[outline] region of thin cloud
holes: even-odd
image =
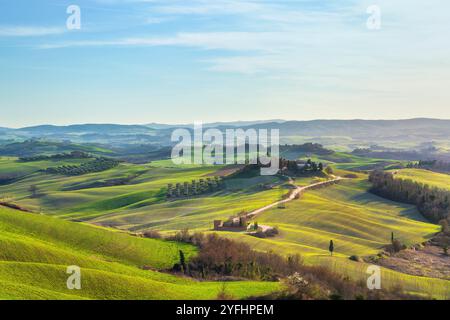
[[[65,28],[51,27],[27,26],[0,26],[0,37],[35,37],[61,34],[65,32]]]
[[[280,32],[201,32],[197,33],[179,33],[172,37],[159,37],[128,38],[105,41],[79,41],[40,45],[39,48],[44,49],[73,47],[114,46],[180,46],[195,47],[206,50],[250,51],[271,51],[288,46],[292,46],[293,40],[297,43],[301,40],[294,35]]]

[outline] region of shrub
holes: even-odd
[[[180,242],[190,243],[192,242],[192,238],[187,228],[186,228],[179,231],[172,236],[170,236],[169,235],[168,240]]]
[[[253,251],[247,244],[227,239],[221,238],[216,234],[207,234],[209,235],[196,234],[190,235],[186,229],[169,238],[172,240],[181,239],[185,242],[193,243],[199,247],[200,251],[199,255],[192,259],[189,264],[190,275],[203,278],[214,278],[226,276],[245,277],[243,278],[258,280],[276,280],[281,277],[291,274],[301,265],[301,258],[293,256],[287,259],[272,253],[264,253]]]
[[[334,173],[333,169],[329,166],[325,168],[325,174],[326,172],[329,176],[330,175]]]
[[[399,240],[395,239],[396,240],[393,240],[391,245],[389,245],[386,247],[386,251],[390,253],[397,253],[407,248],[404,244],[402,244]]]
[[[360,257],[356,255],[353,255],[349,257],[350,260],[358,262],[362,262],[362,259]]]
[[[226,284],[224,283],[222,283],[221,289],[218,294],[216,298],[218,300],[233,300],[233,296],[227,293],[226,290]]]
[[[441,226],[441,232],[442,232],[446,234],[448,234],[450,231],[450,229],[448,221],[446,219],[442,219],[439,223]]]
[[[392,299],[409,297],[402,293],[383,290],[375,290],[378,292],[370,292],[364,282],[359,283],[341,275],[335,273],[324,267],[306,266],[298,255],[285,258],[272,252],[256,252],[247,244],[220,237],[216,234],[196,234],[190,235],[186,229],[179,233],[178,237],[187,240],[191,243],[195,243],[199,248],[199,254],[190,261],[185,268],[181,265],[186,261],[180,257],[180,262],[175,265],[173,271],[187,271],[188,275],[198,278],[215,280],[222,279],[243,279],[274,281],[282,279],[286,286],[286,290],[264,297],[270,299]],[[217,299],[231,300],[224,289],[219,292]]]
[[[161,239],[162,237],[162,235],[157,231],[153,230],[150,230],[143,232],[143,237],[148,238],[157,239]]]

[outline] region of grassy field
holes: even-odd
[[[250,211],[264,206],[278,200],[279,196],[279,191],[275,190],[271,190],[250,194],[244,192],[240,193],[236,192],[228,194],[227,193],[210,196],[171,202],[164,202],[153,205],[149,207],[131,208],[115,213],[103,214],[92,220],[90,222],[98,224],[111,226],[134,231],[141,231],[147,229],[153,229],[161,231],[174,231],[186,228],[193,230],[207,230],[212,228],[214,219],[225,219],[242,211]]]
[[[357,179],[342,182],[335,186],[307,192],[302,196],[301,200],[288,203],[285,209],[274,208],[263,213],[255,219],[261,224],[276,226],[280,229],[280,235],[272,240],[280,246],[280,250],[288,252],[293,248],[304,256],[319,255],[328,255],[328,246],[330,239],[335,241],[335,252],[337,256],[347,257],[353,255],[365,255],[376,254],[382,247],[390,242],[391,232],[393,232],[399,240],[406,244],[415,244],[423,241],[439,231],[439,227],[425,222],[419,212],[412,206],[388,201],[373,195],[367,192],[368,183],[361,179]]]
[[[283,152],[280,156],[293,160],[295,159],[306,160],[310,159],[315,162],[322,162],[323,164],[332,165],[335,169],[350,170],[356,170],[363,171],[368,170],[388,168],[392,166],[396,167],[402,164],[406,164],[408,162],[404,161],[381,159],[360,156],[350,153],[338,151],[330,154],[319,154],[290,151],[288,152]]]
[[[202,231],[211,230],[213,219],[225,219],[242,211],[250,211],[279,200],[287,190],[279,186],[285,182],[277,177],[249,176],[226,180],[226,188],[213,194],[166,202],[165,189],[168,183],[180,183],[213,176],[224,167],[218,166],[174,165],[169,161],[159,161],[144,165],[122,164],[108,171],[73,177],[50,175],[37,171],[48,163],[35,163],[32,169],[12,158],[0,160],[0,167],[26,173],[22,179],[11,184],[0,186],[0,195],[27,208],[63,219],[86,222],[98,225],[133,231],[156,230],[169,233],[185,228]],[[367,192],[368,188],[367,175],[358,172],[358,178],[342,182],[338,185],[304,193],[301,200],[289,202],[285,209],[272,209],[258,216],[256,220],[261,224],[279,227],[280,234],[273,238],[261,239],[238,233],[221,233],[221,235],[249,243],[255,250],[272,251],[286,255],[301,254],[307,264],[324,265],[357,280],[367,280],[366,264],[348,260],[351,255],[365,256],[374,255],[390,242],[391,232],[402,242],[408,245],[423,242],[439,231],[439,227],[426,222],[414,207],[389,201]],[[177,298],[175,289],[169,293],[154,297],[135,281],[157,281],[162,275],[170,284],[165,289],[169,290],[173,284],[184,294],[189,286],[196,285],[200,288],[186,297],[193,298],[211,298],[217,294],[218,283],[198,283],[165,275],[161,273],[140,270],[144,264],[161,269],[171,265],[177,257],[150,257],[138,244],[148,240],[131,237],[127,235],[47,217],[54,223],[68,223],[99,232],[107,232],[108,237],[126,237],[138,242],[132,245],[140,247],[138,255],[133,251],[127,258],[122,249],[119,256],[110,256],[115,250],[108,251],[98,259],[98,253],[86,253],[89,247],[75,248],[80,251],[78,258],[89,273],[106,273],[105,278],[119,276],[123,284],[122,289],[113,289],[119,292],[125,291],[127,286],[136,286],[141,289],[129,294],[129,298]],[[8,269],[9,264],[17,264],[17,270],[22,270],[20,266],[27,264],[43,273],[62,269],[62,278],[66,277],[63,266],[71,263],[69,254],[58,247],[42,257],[32,254],[32,250],[47,252],[47,246],[38,250],[28,242],[20,239],[27,232],[20,230],[21,236],[4,236],[1,240],[7,250],[20,245],[31,251],[22,258],[4,259],[4,275],[0,273],[0,281],[6,282],[4,287],[18,285],[13,280],[14,265]],[[450,292],[449,281],[411,276],[383,268],[383,282],[387,288],[400,284],[409,292],[437,298],[447,298]],[[337,175],[344,176],[350,172],[344,170],[367,168],[375,165],[390,166],[393,162],[358,157],[349,154],[337,153],[327,160],[319,159],[331,165]],[[243,297],[273,290],[279,285],[268,283],[231,283],[227,285],[236,297]],[[36,288],[31,280],[23,282],[32,288],[17,288],[17,292],[34,292],[33,290],[48,290],[40,294],[48,296],[53,294],[51,285]],[[37,247],[56,242],[67,246],[66,239],[45,238],[35,243]],[[295,179],[297,184],[304,186],[325,178],[312,176]],[[98,185],[111,180],[129,178],[126,185],[102,187]],[[100,294],[86,294],[85,298],[122,298],[108,291]],[[335,243],[335,257],[329,257],[328,246],[330,239]],[[38,197],[30,197],[30,185],[36,185],[40,193]],[[68,295],[78,295],[61,287],[61,293]],[[110,280],[106,280],[100,284],[92,284],[102,289]],[[273,184],[274,188],[266,190],[260,184]],[[20,227],[20,220],[9,224],[10,228],[17,223]],[[177,251],[175,243],[175,249],[167,250],[167,254]],[[425,171],[424,178],[434,173]],[[140,297],[139,290],[146,294]],[[98,243],[96,239],[87,243]],[[125,284],[129,280],[134,284]],[[159,251],[151,250],[152,254]]]
[[[325,160],[331,162],[335,168],[345,170],[366,170],[381,169],[389,167],[399,165],[405,162],[394,160],[381,159],[366,157],[358,156],[353,154],[340,152],[335,152],[334,154],[325,156]]]
[[[34,172],[16,183],[0,186],[0,195],[27,208],[65,219],[83,221],[130,230],[156,229],[164,231],[172,231],[187,227],[194,229],[200,228],[205,229],[211,228],[214,219],[225,219],[244,210],[253,210],[276,201],[283,195],[277,187],[272,190],[261,190],[260,184],[278,183],[280,179],[276,177],[267,177],[259,176],[251,178],[227,180],[225,190],[207,195],[174,201],[166,201],[165,192],[168,183],[182,183],[197,179],[210,177],[220,170],[223,166],[175,166],[169,161],[159,161],[146,165],[122,164],[105,172],[93,173],[75,177],[71,177]],[[96,184],[113,179],[127,178],[133,177],[127,185],[103,187],[95,187]],[[5,163],[19,172],[24,164],[8,158]],[[30,185],[36,185],[40,194],[38,197],[30,197]]]
[[[356,280],[363,280],[367,279],[366,269],[368,264],[349,261],[350,256],[354,255],[362,257],[377,254],[385,245],[389,244],[392,231],[403,244],[410,245],[423,242],[431,237],[441,229],[437,226],[426,222],[414,206],[400,204],[383,199],[367,192],[369,186],[362,174],[361,178],[342,182],[338,185],[305,193],[300,200],[296,200],[287,204],[285,209],[274,208],[261,214],[256,219],[259,224],[275,226],[280,230],[279,235],[273,238],[260,239],[236,233],[223,233],[228,237],[249,243],[255,250],[268,251],[273,251],[284,255],[299,254],[304,258],[305,263],[310,264],[327,266],[338,272],[343,273]],[[450,296],[450,282],[443,280],[417,277],[404,274],[383,268],[383,278],[386,287],[392,287],[400,284],[406,291],[438,298],[446,298]],[[330,240],[334,241],[335,251],[331,258],[328,249]]]
[[[178,251],[182,249],[188,258],[196,253],[196,249],[189,245],[159,240],[138,238],[119,232],[115,232],[87,225],[65,221],[50,217],[0,208],[0,299],[214,299],[222,288],[222,283],[214,282],[200,282],[163,273],[156,271],[170,268],[178,259]],[[226,292],[236,298],[242,298],[269,293],[279,289],[279,283],[263,282],[235,282],[225,284]],[[66,268],[72,265],[81,266],[82,290],[69,290],[66,286],[67,277]],[[144,267],[152,269],[144,271]]]
[[[446,174],[438,173],[427,170],[419,169],[404,169],[400,170],[393,170],[395,177],[407,180],[412,180],[420,183],[427,184],[432,187],[438,187],[438,188],[450,190],[450,175]]]
[[[0,177],[6,175],[11,175],[15,177],[20,179],[44,169],[51,167],[55,167],[65,165],[77,165],[86,162],[92,159],[77,159],[55,160],[47,160],[31,162],[21,162],[16,160],[16,158],[12,158],[0,157]]]

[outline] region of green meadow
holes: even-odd
[[[196,249],[189,245],[159,240],[139,238],[126,234],[78,223],[70,222],[46,216],[5,209],[0,209],[0,299],[215,299],[225,285],[218,282],[201,282],[160,272],[171,267],[178,260],[179,250],[183,251],[188,258],[197,253]],[[269,282],[248,282],[225,283],[226,292],[237,299],[266,294],[280,289],[280,284]],[[81,269],[82,290],[67,290],[67,266],[78,265]]]
[[[168,201],[165,196],[167,185],[212,177],[222,171],[224,166],[175,165],[166,160],[139,165],[124,163],[110,170],[73,177],[46,174],[40,171],[52,163],[22,163],[13,158],[2,158],[0,170],[23,173],[23,177],[12,183],[0,185],[0,196],[43,215],[19,214],[30,219],[47,219],[46,232],[58,225],[57,238],[44,235],[33,243],[31,239],[43,230],[34,230],[35,223],[30,223],[27,230],[21,227],[20,219],[9,223],[9,229],[17,224],[17,229],[2,237],[2,246],[17,254],[2,260],[5,266],[0,277],[6,287],[16,285],[14,270],[18,270],[17,276],[28,280],[18,282],[27,286],[16,291],[49,297],[56,296],[60,293],[75,298],[129,298],[133,299],[214,298],[221,285],[217,283],[201,283],[168,275],[155,271],[142,271],[144,265],[159,270],[170,267],[176,260],[180,244],[131,237],[123,232],[139,232],[150,230],[171,233],[187,228],[191,230],[209,232],[212,228],[213,220],[224,219],[243,211],[249,212],[279,200],[287,191],[285,178],[243,175],[225,180],[225,188],[214,193]],[[353,279],[365,281],[367,264],[351,261],[348,257],[377,255],[390,241],[392,231],[403,244],[412,245],[426,241],[440,230],[438,226],[426,222],[415,207],[383,199],[368,192],[367,174],[345,171],[351,169],[363,170],[370,167],[395,165],[394,161],[363,158],[341,152],[324,157],[316,156],[317,160],[331,165],[337,175],[353,174],[356,178],[343,181],[337,185],[305,192],[300,199],[288,203],[285,209],[274,208],[262,213],[255,219],[259,224],[277,227],[280,231],[277,237],[262,239],[235,232],[222,232],[222,236],[246,242],[258,251],[272,251],[284,255],[301,254],[306,264],[326,266]],[[447,299],[450,291],[449,281],[413,276],[382,268],[384,287],[394,287],[400,285],[408,292],[434,298]],[[52,274],[65,279],[64,266],[77,263],[86,269],[87,276],[98,289],[83,293],[68,291],[63,281],[56,293],[52,291]],[[233,282],[226,285],[233,297],[242,298],[276,290],[280,284],[256,282]],[[25,264],[49,281],[46,286],[38,286],[25,271]],[[326,179],[325,175],[296,178],[295,184],[303,186]],[[119,250],[101,246],[102,237],[113,238],[110,243],[122,243]],[[331,239],[335,244],[334,256],[330,257],[327,247]],[[126,178],[126,184],[111,186],[108,182]],[[38,196],[31,198],[29,188],[33,185],[37,186]],[[155,281],[164,287],[160,294],[147,288],[155,288]],[[183,246],[188,255],[196,254],[194,247]],[[3,208],[2,213],[11,220],[11,211]],[[127,286],[139,288],[134,291],[126,292]],[[427,171],[423,173],[424,178],[433,174]],[[272,185],[270,189],[261,188],[261,185]],[[92,237],[83,236],[88,229]],[[186,290],[195,285],[199,290]],[[68,225],[76,231],[66,231]],[[110,290],[104,289],[112,282]],[[47,252],[41,255],[33,252]]]
[[[79,165],[87,160],[83,159],[49,160],[29,162],[19,162],[16,158],[12,158],[0,157],[0,176],[10,175],[16,179],[20,179],[25,177],[38,171],[51,167],[55,167],[65,165]]]
[[[274,226],[279,229],[279,236],[262,239],[235,233],[225,233],[227,237],[247,242],[256,250],[277,252],[285,255],[300,254],[307,264],[326,266],[355,280],[367,279],[366,271],[369,264],[349,260],[350,255],[362,257],[377,254],[390,243],[391,231],[403,244],[410,245],[424,242],[440,231],[440,227],[426,222],[415,207],[386,200],[368,192],[369,185],[365,178],[341,181],[338,185],[304,193],[300,200],[289,202],[284,209],[274,208],[263,213],[256,218],[259,224]],[[450,282],[445,280],[417,277],[382,268],[382,273],[385,286],[391,288],[399,285],[407,291],[413,293],[443,299],[449,298],[450,292]],[[335,250],[332,258],[327,248],[331,239],[334,243]]]
[[[404,169],[400,170],[394,170],[396,178],[407,180],[411,180],[434,187],[450,190],[450,175],[441,173],[434,172],[429,170],[419,169]]]
[[[336,243],[335,250],[337,255],[344,256],[376,254],[382,246],[389,244],[392,231],[404,244],[410,245],[421,242],[439,231],[439,227],[425,222],[418,211],[412,206],[387,201],[371,194],[366,191],[368,187],[367,182],[360,180],[341,181],[338,185],[304,193],[301,200],[288,203],[285,209],[274,208],[263,213],[256,218],[258,223],[276,226],[280,229],[281,235],[276,238],[277,242],[300,246],[298,252],[305,256],[327,254],[329,241],[333,239]]]
[[[335,168],[343,170],[358,170],[363,171],[368,170],[389,168],[391,166],[395,166],[404,163],[401,161],[384,159],[380,159],[367,157],[358,156],[350,153],[336,152],[323,158],[333,164]]]
[[[264,177],[260,176],[242,179],[232,179],[226,182],[226,188],[218,192],[193,198],[166,202],[165,191],[169,182],[174,184],[211,177],[223,167],[219,166],[175,166],[169,161],[160,161],[145,165],[121,164],[117,167],[104,172],[94,173],[73,177],[58,175],[50,175],[36,170],[16,183],[0,186],[0,194],[27,208],[65,219],[91,222],[97,224],[136,231],[146,229],[170,230],[174,231],[187,227],[191,229],[210,228],[214,219],[225,219],[244,210],[250,211],[274,202],[282,196],[283,192],[277,188],[262,191],[258,186],[263,183],[278,183],[280,179],[276,177]],[[134,177],[127,185],[95,187],[99,183],[114,179],[130,177]],[[29,189],[30,185],[37,185],[39,196],[31,198]],[[9,167],[22,167],[22,164],[10,159],[8,163]]]

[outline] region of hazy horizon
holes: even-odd
[[[374,119],[352,118],[342,119],[332,118],[328,119],[324,118],[310,119],[275,119],[239,120],[221,121],[223,120],[203,122],[202,125],[228,123],[248,123],[257,122],[261,123],[284,122],[299,122],[322,121],[400,121],[425,120],[450,121],[450,119],[421,117],[417,117],[413,118],[384,119]],[[116,123],[108,122],[87,122],[73,123],[69,122],[60,124],[52,123],[45,123],[35,124],[13,127],[0,125],[0,128],[15,129],[19,129],[31,127],[49,126],[61,127],[83,125],[105,125],[142,126],[161,125],[174,126],[193,125],[195,122],[177,123],[147,122],[135,123],[130,123],[120,122]]]

